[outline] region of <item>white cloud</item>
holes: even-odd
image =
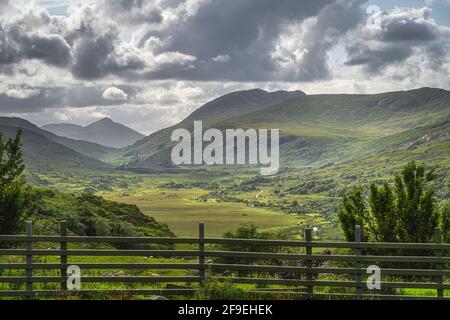
[[[102,95],[104,99],[108,100],[117,101],[127,100],[129,95],[122,90],[116,87],[109,87],[104,91],[103,95]]]
[[[40,90],[36,89],[10,89],[6,92],[6,96],[11,97],[9,98],[26,99],[39,95],[40,94]]]
[[[369,74],[379,74],[385,72],[386,68],[394,65],[400,68],[408,66],[408,60],[419,57],[428,63],[428,68],[434,71],[438,70],[450,60],[447,53],[450,48],[450,28],[437,24],[432,17],[432,11],[429,7],[415,8],[403,8],[397,7],[387,11],[375,12],[367,21],[352,33],[347,42],[347,51],[349,58],[346,64],[354,66],[363,66],[363,70]]]
[[[215,63],[216,62],[222,63],[231,61],[233,59],[228,55],[219,55],[215,57],[212,59]]]

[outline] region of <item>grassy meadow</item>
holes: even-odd
[[[149,215],[162,222],[167,223],[172,231],[178,236],[196,236],[198,233],[198,222],[203,222],[207,225],[205,231],[207,236],[221,236],[228,231],[235,229],[242,224],[251,223],[255,224],[262,230],[270,230],[289,227],[299,224],[301,220],[298,216],[288,215],[278,211],[261,208],[253,208],[242,204],[211,201],[203,202],[197,201],[198,198],[206,193],[204,190],[197,189],[189,190],[176,190],[153,188],[148,188],[135,192],[131,195],[124,195],[119,192],[106,193],[102,196],[110,200],[137,205],[144,213]]]

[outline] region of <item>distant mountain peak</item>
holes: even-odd
[[[144,135],[122,124],[115,122],[110,117],[105,117],[90,124],[84,127],[80,126],[77,127],[69,124],[54,124],[45,126],[42,128],[55,134],[78,140],[83,140],[92,142],[103,145],[108,147],[119,148],[125,147],[131,145],[145,137]]]
[[[188,117],[188,120],[202,120],[208,122],[213,122],[227,119],[236,116],[248,114],[291,99],[301,97],[306,95],[305,93],[299,90],[295,91],[281,91],[269,92],[259,88],[255,88],[255,89],[236,91],[219,97],[207,103],[198,109]]]
[[[105,117],[101,119],[93,123],[115,123],[112,119],[108,117]]]
[[[258,88],[253,88],[255,89],[244,90],[247,92],[261,92],[268,93],[268,92],[262,89]],[[238,94],[240,91],[237,91]]]
[[[114,122],[111,118],[107,117],[103,117],[105,118],[102,118],[89,124],[90,125],[85,126],[85,128],[88,128],[97,126],[101,125],[104,126],[113,125],[118,124],[116,125],[121,125],[121,124]]]

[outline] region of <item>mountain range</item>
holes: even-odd
[[[436,158],[446,162],[450,154],[450,92],[442,89],[422,88],[416,90],[367,95],[307,95],[300,91],[289,92],[285,91],[267,92],[259,89],[235,92],[218,98],[202,106],[175,126],[158,131],[147,137],[109,119],[103,119],[86,127],[63,124],[50,125],[40,128],[25,120],[18,118],[0,118],[0,132],[12,137],[18,128],[22,128],[25,160],[30,167],[39,169],[70,168],[110,169],[119,164],[122,169],[141,171],[172,168],[170,153],[174,143],[170,140],[173,130],[180,128],[192,130],[194,121],[203,121],[204,129],[213,127],[222,130],[234,128],[281,129],[280,153],[282,167],[320,167],[361,161],[382,155],[415,160]],[[109,146],[127,146],[119,149]]]
[[[59,137],[41,130],[25,120],[10,118],[0,118],[0,134],[10,138],[15,136],[19,128],[22,130],[22,140],[24,160],[28,169],[51,172],[56,169],[64,170],[73,169],[79,169],[102,170],[110,168],[106,163],[74,150],[84,150],[87,154],[89,149],[98,155],[101,154],[96,150],[103,147],[99,145],[91,145],[88,143],[73,141]],[[107,153],[110,152],[106,149],[102,149]]]
[[[144,135],[130,128],[115,122],[108,118],[104,118],[84,127],[79,125],[63,123],[57,124],[51,124],[43,126],[42,129],[53,133],[59,136],[65,137],[73,139],[86,141],[114,148],[121,148],[129,146],[144,138]]]
[[[206,104],[176,126],[157,132],[129,147],[122,154],[122,161],[128,169],[166,167],[171,167],[170,153],[174,143],[170,141],[172,130],[179,128],[193,130],[193,121],[203,121],[204,125],[222,130],[235,128],[280,129],[281,134],[280,149],[282,166],[320,166],[358,160],[373,155],[387,153],[401,149],[412,148],[417,140],[424,139],[426,143],[439,143],[449,138],[450,92],[440,89],[423,88],[415,90],[369,95],[306,95],[300,92],[263,93],[259,90],[244,91],[225,96]],[[228,108],[231,103],[234,107]]]
[[[299,98],[307,95],[301,91],[295,91],[291,92],[285,91],[267,92],[260,89],[252,89],[254,90],[238,91],[222,96],[207,103],[195,111],[184,120],[174,126],[159,131],[139,141],[135,144],[125,149],[122,155],[122,162],[127,163],[126,168],[164,166],[162,167],[170,166],[169,151],[173,145],[170,140],[173,130],[181,128],[192,130],[194,121],[202,121],[205,126],[213,126],[221,121],[225,121],[233,117],[245,117],[253,112],[263,110],[273,105],[284,102],[294,98]]]

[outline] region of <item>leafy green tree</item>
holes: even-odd
[[[433,238],[434,230],[439,224],[439,216],[434,195],[434,191],[430,184],[435,178],[434,170],[426,173],[424,167],[413,162],[405,166],[401,173],[395,176],[395,182],[393,186],[386,183],[380,187],[375,184],[371,184],[368,199],[364,196],[362,187],[356,187],[343,197],[343,207],[338,213],[342,228],[348,241],[354,241],[354,225],[362,225],[362,241],[403,242],[430,242]]]
[[[22,132],[19,130],[15,138],[11,139],[5,138],[0,134],[0,234],[13,234],[18,232],[22,225],[23,218],[31,206],[31,202],[28,188],[23,179],[23,172],[25,168],[22,157],[21,144],[21,136]]]

